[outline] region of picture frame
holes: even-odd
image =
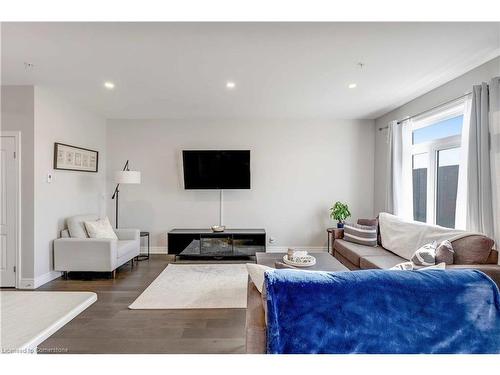
[[[97,173],[98,171],[99,153],[98,151],[76,146],[55,142],[54,145],[54,169],[58,170],[62,170],[86,172]]]

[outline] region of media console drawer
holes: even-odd
[[[227,229],[223,232],[214,232],[209,229],[174,229],[169,231],[167,236],[168,244],[168,253],[182,256],[191,257],[246,257],[254,255],[257,252],[265,252],[266,248],[266,233],[264,229]]]

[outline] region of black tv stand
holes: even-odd
[[[168,253],[176,255],[183,259],[213,259],[217,260],[222,259],[247,259],[252,256],[257,252],[266,252],[266,233],[264,229],[227,229],[222,232],[214,232],[210,229],[174,229],[168,232]]]

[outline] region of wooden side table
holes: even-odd
[[[333,256],[333,241],[336,239],[340,239],[343,237],[343,233],[344,229],[342,228],[327,228],[327,247],[329,254],[330,252],[330,242],[331,244],[331,253]]]

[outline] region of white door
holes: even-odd
[[[1,287],[15,287],[16,283],[15,271],[16,261],[16,217],[17,195],[17,182],[16,139],[12,136],[1,136],[0,149],[0,172],[1,176],[0,185],[0,263]]]

